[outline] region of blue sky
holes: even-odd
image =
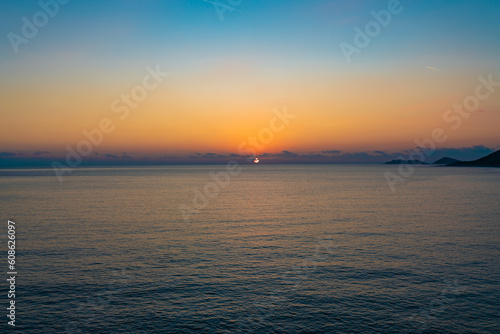
[[[352,40],[354,26],[362,26],[371,19],[370,11],[377,11],[387,8],[388,1],[326,1],[322,0],[300,1],[242,1],[234,10],[225,12],[222,22],[213,4],[202,0],[196,1],[179,0],[169,1],[81,1],[73,0],[60,8],[59,13],[40,30],[39,35],[23,48],[25,53],[56,53],[70,50],[92,56],[99,62],[105,62],[117,55],[133,62],[139,58],[155,58],[168,55],[172,62],[190,60],[195,61],[198,54],[217,57],[226,52],[258,52],[264,47],[270,54],[260,54],[261,60],[271,62],[273,55],[286,56],[291,62],[295,56],[312,61],[343,62],[338,46],[340,42]],[[388,27],[370,48],[370,55],[359,57],[362,62],[378,61],[381,56],[391,62],[404,61],[404,57],[424,57],[436,54],[442,57],[460,52],[462,57],[489,62],[495,61],[500,49],[497,39],[499,31],[500,2],[492,0],[487,1],[455,0],[417,1],[401,0],[403,11],[393,17],[393,26]],[[3,34],[20,31],[22,16],[30,17],[40,9],[37,1],[3,1],[0,27]],[[1,44],[3,60],[16,58],[7,39],[3,38]]]

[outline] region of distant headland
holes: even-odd
[[[500,150],[491,154],[479,159],[472,161],[460,161],[447,164],[446,166],[452,166],[461,167],[459,166],[468,167],[500,167]]]
[[[500,167],[500,150],[486,156],[476,160],[472,161],[462,161],[452,158],[448,157],[444,157],[438,160],[431,164],[418,160],[405,160],[399,159],[386,162],[384,164],[401,164],[424,165],[439,165],[457,167]]]

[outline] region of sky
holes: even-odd
[[[171,163],[224,163],[227,159],[260,156],[262,162],[375,163],[406,156],[415,149],[426,148],[430,160],[452,153],[458,159],[476,159],[499,148],[500,100],[500,2],[495,0],[389,0],[297,0],[277,1],[224,0],[103,1],[59,0],[23,1],[3,0],[0,7],[0,166],[49,164],[53,161],[78,164]]]

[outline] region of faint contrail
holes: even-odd
[[[426,67],[432,70],[439,71],[441,71],[441,70],[428,66]]]

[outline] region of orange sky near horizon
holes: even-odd
[[[47,150],[53,152],[62,151],[66,145],[74,146],[83,137],[82,130],[96,128],[102,118],[111,118],[116,130],[106,135],[98,151],[121,152],[189,154],[195,152],[237,153],[237,146],[249,136],[256,136],[274,117],[273,108],[281,109],[285,106],[296,118],[269,143],[265,145],[265,152],[293,151],[310,152],[333,149],[346,151],[379,150],[395,151],[414,147],[414,140],[428,138],[435,127],[443,128],[449,137],[445,147],[457,147],[473,145],[497,145],[496,138],[500,116],[500,93],[481,103],[480,107],[455,130],[443,120],[444,112],[471,94],[479,83],[476,76],[455,74],[452,81],[449,74],[432,71],[424,68],[404,73],[350,75],[341,69],[337,72],[332,68],[328,73],[300,75],[285,80],[277,76],[262,77],[248,72],[231,74],[229,79],[226,73],[193,73],[188,76],[171,73],[157,89],[151,91],[123,121],[112,109],[111,102],[130,91],[142,79],[139,71],[130,76],[127,83],[116,84],[81,82],[70,86],[62,77],[47,85],[35,82],[27,86],[2,87],[1,97],[4,110],[15,110],[4,115],[5,124],[9,124],[0,134],[0,150]]]

